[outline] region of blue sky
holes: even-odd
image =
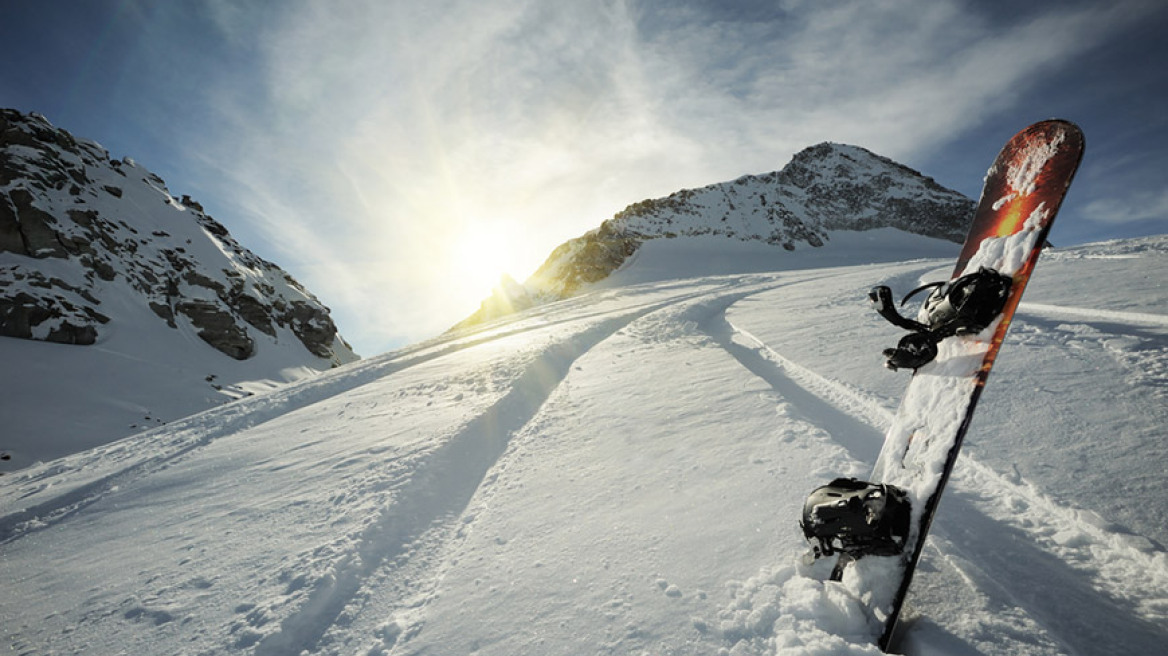
[[[604,0],[566,3],[553,0],[301,0],[10,0],[0,23],[0,106],[41,113],[54,123],[162,175],[174,194],[190,194],[252,250],[286,268],[331,307],[342,332],[364,356],[437,334],[475,309],[501,271],[524,278],[560,243],[591,228],[632,202],[782,167],[794,152],[823,140],[856,144],[901,161],[974,198],[986,168],[1006,138],[1029,123],[1055,116],[1077,121],[1087,134],[1087,156],[1051,238],[1056,245],[1168,232],[1168,2],[1156,1],[790,0],[755,2]]]

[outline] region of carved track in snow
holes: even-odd
[[[379,379],[496,338],[523,331],[511,331],[489,336],[413,347],[282,388],[262,396],[243,399],[197,414],[164,427],[85,452],[64,458],[48,466],[17,473],[9,478],[14,495],[7,500],[0,521],[0,545],[9,542],[28,532],[46,528],[103,498],[109,491],[156,472],[223,437],[251,428],[299,408],[334,397]],[[51,487],[41,482],[52,479]]]
[[[516,384],[514,390],[531,389],[525,400],[515,402],[505,398],[489,413],[471,423],[430,461],[419,467],[427,473],[425,489],[409,490],[408,495],[438,504],[420,513],[410,507],[409,499],[394,505],[360,541],[376,552],[375,560],[383,565],[378,573],[367,567],[347,578],[343,590],[333,591],[331,580],[322,595],[333,600],[305,603],[301,614],[283,622],[292,630],[272,635],[257,653],[279,653],[293,645],[318,645],[322,650],[341,638],[347,629],[331,626],[338,615],[358,615],[363,604],[372,603],[384,623],[373,632],[380,637],[380,649],[411,649],[410,642],[425,624],[428,606],[440,594],[439,585],[464,535],[475,531],[476,516],[471,503],[485,483],[493,482],[493,472],[513,436],[521,433],[539,415],[554,390],[562,384],[574,362],[602,346],[618,332],[654,341],[695,334],[695,328],[712,317],[722,317],[726,308],[746,296],[792,284],[789,277],[760,276],[727,281],[725,286],[677,296],[628,316],[580,344],[551,371],[533,377],[530,385]],[[386,527],[404,513],[414,516],[410,531],[386,531]],[[377,601],[367,602],[358,587],[376,587]],[[485,439],[495,446],[471,448],[458,443]],[[315,626],[315,631],[307,635],[296,627]],[[468,462],[476,463],[469,474],[462,471]],[[343,609],[344,603],[353,603],[353,609]],[[809,276],[796,276],[796,280],[807,281]],[[643,379],[651,385],[651,374]]]
[[[504,396],[418,460],[391,505],[380,512],[332,565],[328,574],[317,579],[297,610],[283,619],[279,630],[264,637],[257,645],[256,655],[283,654],[302,649],[328,651],[347,629],[337,624],[340,617],[358,615],[374,587],[383,598],[377,604],[384,623],[376,632],[386,650],[411,639],[424,623],[425,607],[432,599],[446,563],[443,556],[474,516],[467,516],[467,509],[516,435],[537,416],[555,389],[562,383],[578,359],[618,332],[659,313],[675,314],[672,320],[682,323],[711,314],[717,314],[745,295],[784,284],[770,280],[749,285],[746,292],[731,283],[680,295],[614,316],[570,337],[549,345],[536,355]]]
[[[460,516],[515,432],[521,429],[539,410],[579,356],[649,310],[644,310],[606,320],[564,341],[551,344],[539,352],[502,398],[462,427],[459,431],[421,458],[395,503],[383,511],[356,537],[347,554],[336,563],[330,576],[321,579],[302,606],[282,622],[280,631],[267,635],[257,646],[256,655],[292,653],[308,647],[313,650],[357,592],[382,565],[403,555],[409,544],[438,523],[454,521]]]
[[[1119,531],[1094,512],[1059,505],[1017,475],[1004,475],[962,453],[934,531],[930,553],[942,557],[970,586],[998,592],[989,597],[1012,599],[1067,648],[1106,641],[1116,653],[1140,653],[1159,650],[1168,640],[1168,554],[1145,537]],[[707,330],[728,352],[804,413],[806,419],[828,430],[859,461],[872,463],[894,414],[878,397],[802,366],[762,340],[721,317],[708,323]],[[1029,308],[1049,314],[1066,314],[1096,320],[1161,325],[1159,315],[1110,312],[1038,305]],[[1070,602],[1097,620],[1088,626],[1061,611]]]
[[[1168,315],[1108,310],[1036,303],[1021,302],[1017,311],[1021,315],[1033,315],[1056,318],[1065,317],[1093,322],[1099,322],[1168,327]]]
[[[263,395],[238,400],[141,434],[8,476],[0,503],[0,546],[30,532],[45,529],[104,498],[110,492],[172,465],[221,438],[238,433],[307,406],[329,399],[414,367],[486,343],[571,322],[600,320],[607,315],[623,314],[617,310],[571,311],[577,304],[595,304],[576,298],[560,303],[560,310],[547,312],[539,322],[512,321],[430,340],[283,387]],[[660,300],[645,299],[638,309],[624,311],[626,316],[637,316],[663,305]],[[681,293],[669,302],[675,302],[711,291]]]

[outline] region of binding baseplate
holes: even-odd
[[[914,370],[937,358],[937,343],[950,336],[979,333],[991,324],[1004,307],[1012,285],[1012,278],[989,268],[983,267],[974,272],[964,275],[951,281],[930,283],[912,290],[901,300],[901,305],[920,291],[933,288],[918,314],[918,320],[909,319],[900,315],[893,302],[890,288],[882,285],[871,289],[869,296],[879,314],[891,323],[912,332],[902,338],[895,348],[885,349],[886,366],[891,369],[910,368]]]
[[[852,478],[837,478],[830,483],[813,490],[806,501],[800,525],[806,538],[815,543],[813,550],[815,558],[844,553],[853,561],[868,555],[890,556],[901,553],[908,536],[910,523],[910,503],[904,490],[891,485],[867,482]]]

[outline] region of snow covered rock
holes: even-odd
[[[191,197],[171,195],[162,179],[129,159],[112,160],[104,148],[54,127],[41,116],[0,109],[0,359],[6,370],[0,386],[5,411],[0,453],[0,473],[105,443],[259,391],[312,375],[358,358],[338,333],[327,308],[283,270],[244,248]]]
[[[173,198],[160,178],[128,159],[115,161],[96,143],[80,140],[48,123],[43,117],[3,109],[0,118],[0,335],[72,344],[92,344],[99,340],[112,316],[102,306],[123,291],[172,329],[188,323],[200,338],[224,354],[241,361],[254,356],[258,334],[275,337],[277,326],[291,329],[310,355],[337,364],[355,359],[351,349],[338,337],[327,308],[284,271],[247,250],[188,196]]]

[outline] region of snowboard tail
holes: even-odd
[[[887,288],[872,291],[879,313],[902,328],[919,331],[906,338],[910,347],[927,341],[930,348],[905,350],[899,364],[907,363],[915,369],[871,475],[872,484],[905,496],[911,517],[901,553],[892,555],[845,550],[832,578],[841,579],[845,569],[864,564],[848,584],[867,603],[873,619],[882,626],[879,647],[888,651],[926,538],[979,399],[1052,224],[1082,156],[1084,141],[1079,127],[1066,121],[1048,120],[1027,127],[1006,144],[987,173],[984,187],[968,234],[948,285],[953,287],[985,269],[1010,279],[993,309],[998,315],[987,325],[975,323],[962,329],[929,324],[937,318],[929,314],[944,303],[934,298],[944,287],[927,300],[916,322],[890,317]],[[816,528],[825,533],[818,515],[804,511],[803,529],[809,539]],[[860,503],[852,504],[869,522],[883,521]],[[832,544],[829,536],[817,535],[820,544]],[[889,367],[894,367],[893,349],[888,349]]]

